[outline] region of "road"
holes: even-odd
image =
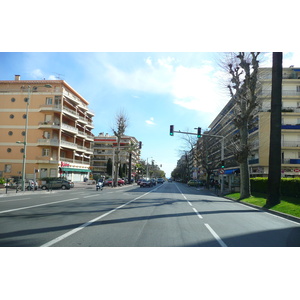
[[[151,188],[141,188],[136,185],[126,186],[115,188],[105,188],[101,191],[96,191],[94,187],[86,188],[75,188],[65,191],[60,190],[54,191],[28,192],[0,198],[0,247],[136,247],[270,247],[300,246],[300,224],[242,204],[217,196],[206,190],[198,190],[180,183],[165,183]]]

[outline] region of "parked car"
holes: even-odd
[[[145,179],[141,181],[140,186],[141,187],[152,187],[153,185],[152,181],[150,180],[145,180]]]
[[[203,186],[204,185],[203,181],[199,180],[189,180],[187,184],[189,185],[187,186]]]
[[[141,178],[137,180],[137,185],[140,185],[141,181],[145,180],[142,178]]]
[[[119,178],[118,179],[118,185],[120,186],[125,184],[125,181],[123,179]]]
[[[35,180],[35,182],[32,180],[28,180],[30,181],[25,182],[25,188],[28,190],[34,190],[32,189],[37,190],[38,188],[38,184]]]
[[[41,189],[45,190],[48,189],[61,189],[65,190],[66,189],[70,189],[70,184],[68,180],[59,179],[57,180],[52,180],[46,183],[41,185]]]
[[[153,178],[149,180],[152,182],[153,186],[157,185],[156,184],[156,179]]]
[[[164,183],[164,179],[162,178],[158,178],[157,181],[157,183]]]
[[[110,179],[106,179],[104,182],[104,186],[111,186],[112,184],[112,178],[108,178]]]

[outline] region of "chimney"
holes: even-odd
[[[20,75],[15,75],[15,81],[20,81]]]

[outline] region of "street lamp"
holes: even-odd
[[[30,97],[33,91],[36,91],[38,87],[43,87],[52,88],[52,85],[48,84],[46,84],[42,86],[34,86],[32,89],[31,86],[27,86],[28,96],[26,104],[26,114],[25,129],[24,142],[17,141],[18,144],[23,144],[24,146],[23,158],[22,169],[22,185],[21,187],[22,191],[25,191],[25,178],[26,160],[27,142],[28,124],[28,113],[30,101]]]

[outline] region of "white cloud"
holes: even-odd
[[[145,121],[147,124],[152,125],[157,125],[154,123],[154,119],[152,116],[150,119]]]
[[[174,98],[173,102],[187,109],[195,110],[203,112],[219,112],[221,104],[223,106],[229,99],[219,92],[224,87],[220,85],[217,74],[218,70],[213,67],[211,61],[206,61],[202,66],[194,67],[187,67],[180,65],[171,56],[154,61],[149,57],[145,61],[145,66],[138,68],[131,72],[126,72],[111,65],[106,65],[107,71],[107,76],[114,85],[121,88],[160,94],[167,94]]]
[[[43,78],[44,78],[44,76],[41,70],[40,69],[36,69],[31,72],[31,76],[35,79],[39,79],[39,80]]]

